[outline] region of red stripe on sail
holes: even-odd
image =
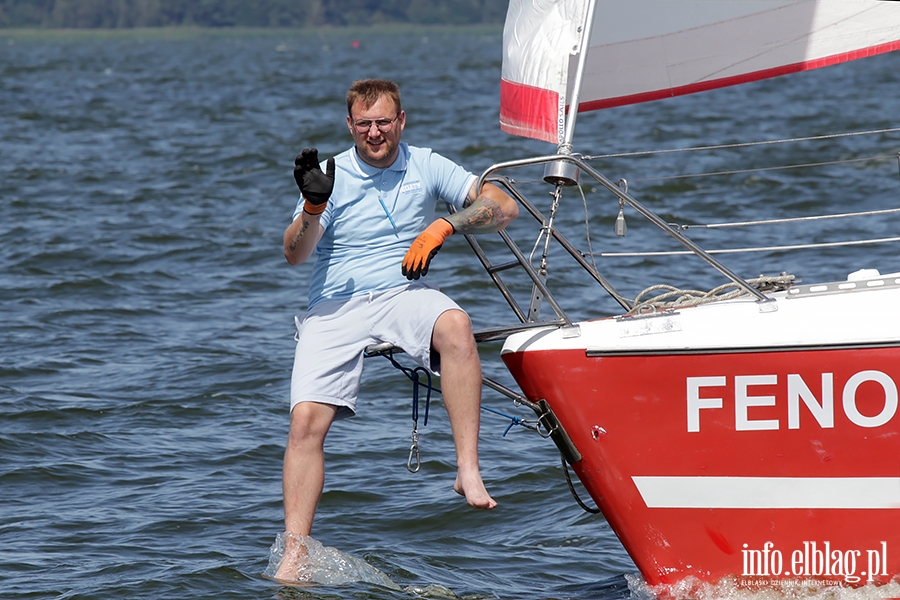
[[[807,61],[785,65],[730,77],[670,88],[611,98],[600,99],[579,104],[579,112],[583,112],[645,102],[722,88],[819,68],[893,51],[900,50],[900,39],[892,42]]]
[[[500,86],[500,129],[507,133],[553,143],[557,143],[557,133],[556,118],[558,103],[558,94],[552,91],[501,79]]]

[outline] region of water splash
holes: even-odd
[[[361,559],[352,556],[332,547],[327,547],[313,538],[299,534],[279,533],[270,549],[269,562],[262,576],[273,579],[285,555],[287,543],[296,541],[301,547],[301,555],[305,549],[305,556],[300,562],[296,576],[297,582],[327,585],[337,585],[355,582],[360,582],[376,584],[400,591],[399,586],[392,581],[382,572]]]
[[[455,600],[461,598],[447,587],[437,584],[430,584],[426,586],[407,586],[403,591],[418,598],[445,599]]]
[[[734,579],[724,579],[715,584],[706,583],[690,577],[678,583],[658,586],[650,586],[638,575],[626,575],[632,600],[655,600],[659,599],[678,600],[875,600],[900,598],[900,583],[894,582],[882,585],[872,584],[860,587],[849,587],[833,585],[823,581],[786,581],[770,580],[767,585],[759,584],[751,586],[741,585]]]

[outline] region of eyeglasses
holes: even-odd
[[[394,119],[357,120],[352,123],[359,133],[366,133],[369,131],[373,124],[377,127],[380,132],[388,132],[392,129],[394,124],[398,120],[399,116],[398,114]]]

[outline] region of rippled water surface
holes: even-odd
[[[378,75],[400,82],[409,119],[405,140],[433,148],[477,172],[503,160],[554,152],[552,146],[499,133],[500,30],[386,32],[182,32],[30,35],[0,32],[0,519],[0,597],[13,598],[623,598],[642,594],[635,568],[604,520],[579,509],[567,488],[554,444],[519,426],[492,411],[482,414],[482,473],[500,508],[487,514],[471,510],[451,491],[455,470],[449,425],[438,398],[421,435],[422,470],[412,475],[406,468],[411,428],[411,384],[382,358],[368,360],[359,417],[335,425],[326,444],[328,475],[313,534],[327,559],[372,570],[302,588],[282,587],[263,575],[282,525],[280,476],[292,355],[293,316],[305,309],[309,264],[291,269],[281,256],[281,238],[298,196],[291,174],[293,156],[306,145],[331,155],[349,147],[343,95],[353,79]],[[704,223],[891,208],[900,202],[897,156],[900,134],[889,132],[797,144],[595,160],[595,164],[670,221]],[[895,53],[798,76],[582,116],[575,148],[587,156],[900,127],[900,56]],[[579,247],[588,250],[583,214],[590,215],[590,246],[602,271],[627,297],[656,282],[707,289],[722,280],[695,260],[598,256],[602,252],[674,249],[671,242],[627,212],[629,236],[612,235],[617,203],[585,186],[587,200],[568,190],[557,220]],[[896,248],[863,246],[731,256],[726,262],[744,276],[788,271],[808,280],[839,280],[860,267],[900,272]],[[697,235],[711,249],[896,236],[898,219],[887,215],[874,221],[817,222]],[[516,321],[462,240],[450,239],[435,261],[445,289],[471,312],[477,328]],[[550,280],[574,318],[614,313],[616,306],[557,254],[551,254]],[[512,386],[492,342],[481,351],[487,374]],[[495,392],[485,392],[484,405],[511,416],[533,417]],[[510,229],[527,253],[535,245],[534,223],[523,217]],[[528,170],[516,177],[544,207],[551,191]],[[839,163],[818,169],[744,172],[752,168],[814,162]],[[680,179],[674,175],[734,170],[728,177]],[[853,597],[880,595],[865,589]]]

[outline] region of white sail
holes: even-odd
[[[596,5],[578,108],[579,112],[670,97],[797,72],[900,49],[900,1],[886,0],[594,0]],[[504,33],[500,118],[502,131],[555,143],[564,142],[566,113],[585,32],[584,23],[589,0],[510,0]]]

